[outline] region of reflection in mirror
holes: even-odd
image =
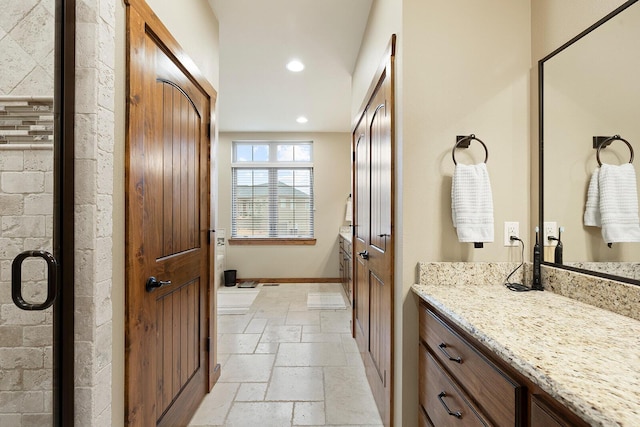
[[[627,2],[598,25],[590,29],[570,43],[539,62],[541,107],[540,113],[541,191],[541,229],[544,221],[552,221],[565,228],[562,235],[564,265],[615,276],[621,280],[638,283],[640,279],[640,243],[615,243],[609,248],[603,238],[600,227],[586,226],[583,220],[589,183],[593,173],[598,167],[593,141],[594,136],[610,137],[618,134],[630,143],[638,154],[640,146],[640,4],[634,0]],[[601,163],[620,165],[629,162],[630,152],[626,144],[618,140],[600,151]],[[545,248],[544,260],[550,264],[554,259],[554,248],[549,246]],[[636,178],[640,177],[636,160]]]

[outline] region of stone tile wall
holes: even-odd
[[[76,194],[75,199],[76,231],[76,315],[75,319],[76,331],[76,426],[111,426],[112,420],[111,404],[112,398],[111,382],[112,376],[112,255],[113,155],[115,135],[114,121],[115,11],[116,0],[76,0],[76,141]]]
[[[75,203],[76,225],[75,287],[76,297],[75,330],[76,350],[76,426],[111,426],[112,318],[111,296],[112,282],[112,220],[114,125],[115,0],[77,0],[76,69],[76,164],[76,188]],[[51,316],[49,312],[31,313],[29,318],[13,306],[9,292],[10,264],[14,256],[25,248],[44,248],[50,246],[52,189],[51,148],[27,146],[20,147],[0,143],[0,221],[2,225],[0,237],[0,336],[0,425],[50,425],[40,414],[50,410],[51,395],[44,391],[15,394],[24,384],[31,389],[45,388],[50,380],[43,368],[50,360],[50,346],[45,339]],[[53,89],[53,29],[46,17],[53,14],[53,0],[3,1],[0,16],[0,96],[51,96]],[[44,277],[44,266],[35,264],[35,270],[25,270],[25,277],[35,282]],[[39,37],[52,45],[48,48]]]
[[[19,1],[1,1],[2,9],[0,15],[0,57],[0,95],[41,96],[53,96],[54,32],[54,0],[21,0]]]
[[[51,250],[52,226],[52,193],[53,189],[51,132],[52,128],[51,101],[53,94],[53,80],[54,0],[23,0],[19,1],[3,1],[0,14],[0,338],[0,426],[51,425],[51,309],[40,312],[26,312],[19,309],[12,302],[10,288],[11,262],[18,253],[30,249]],[[23,263],[23,294],[32,301],[43,301],[45,288],[45,262],[33,260]]]
[[[52,314],[51,309],[44,311],[23,311],[14,305],[11,295],[11,262],[23,250],[51,250],[53,225],[52,218],[53,201],[52,192],[52,148],[50,144],[36,149],[26,146],[0,144],[0,338],[0,421],[0,425],[20,427],[30,425],[49,425],[51,416],[51,368]],[[23,294],[27,301],[40,302],[46,298],[46,268],[43,261],[27,260],[22,264]]]

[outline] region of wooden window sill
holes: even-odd
[[[316,245],[316,238],[229,238],[228,241],[230,245]]]

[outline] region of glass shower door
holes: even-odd
[[[63,1],[57,0],[4,1],[0,21],[0,328],[0,426],[61,426],[60,387],[64,382],[60,368],[60,342],[63,312],[60,305],[62,241],[61,227],[63,175],[61,138],[63,127],[61,78],[63,58],[61,46]]]

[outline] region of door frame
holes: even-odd
[[[74,324],[75,300],[74,260],[75,256],[75,219],[74,215],[75,171],[74,127],[75,119],[75,54],[76,0],[55,0],[55,41],[54,52],[60,52],[54,56],[54,112],[59,112],[54,117],[54,171],[54,194],[53,253],[58,262],[58,281],[60,285],[53,311],[53,425],[61,427],[74,425],[75,356],[74,352],[75,342]]]

